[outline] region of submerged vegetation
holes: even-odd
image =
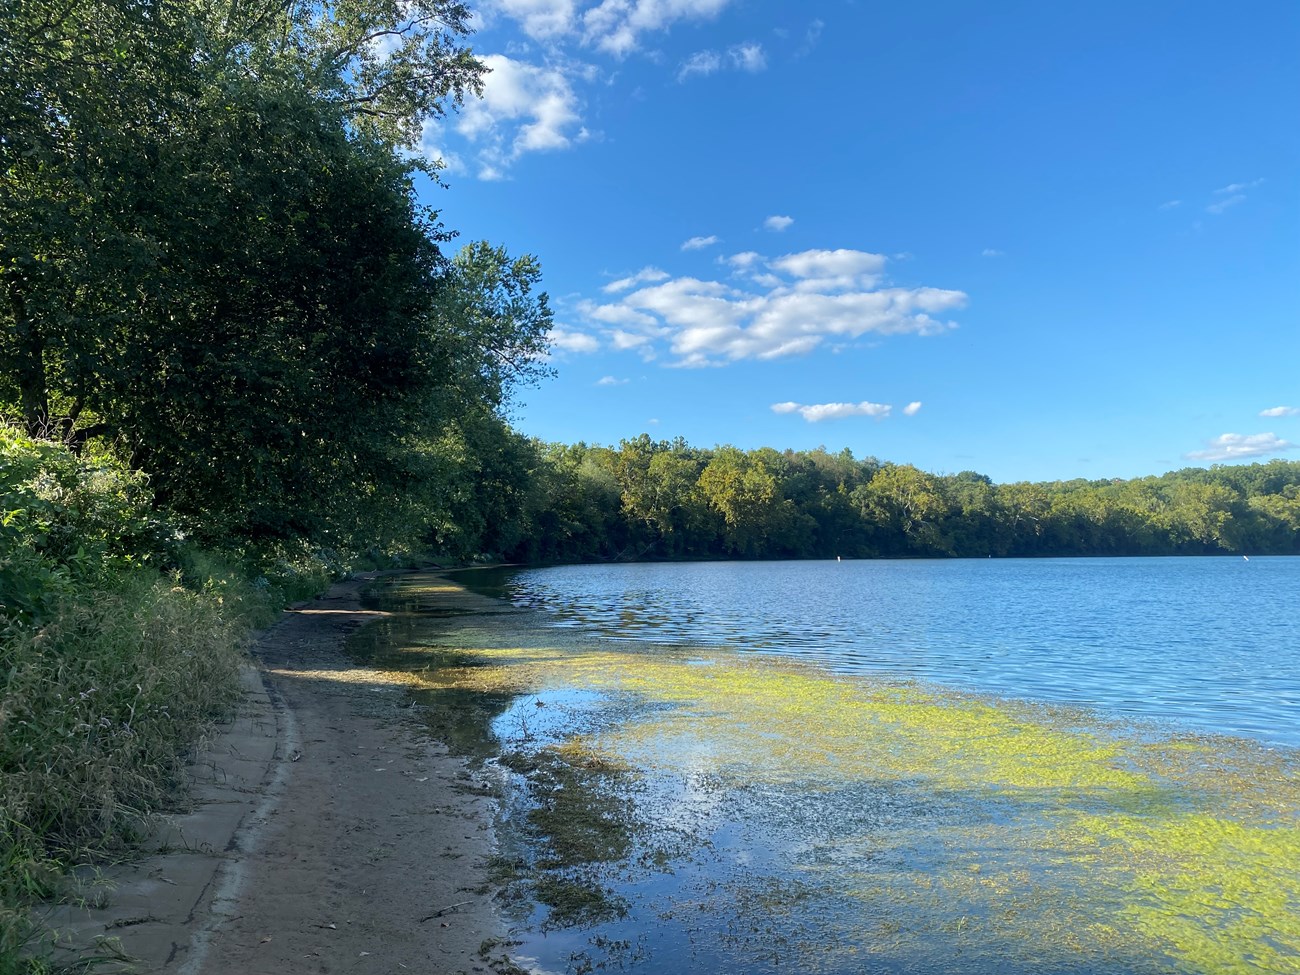
[[[527,611],[485,622],[464,611],[475,603],[438,580],[422,602],[415,579],[396,587],[437,613],[390,631],[384,662],[418,674],[432,718],[464,721],[504,749],[503,764],[528,783],[504,827],[521,830],[535,857],[511,875],[553,908],[533,919],[541,925],[578,924],[585,953],[599,957],[598,944],[621,946],[665,966],[724,947],[731,957],[820,971],[913,970],[1236,973],[1300,971],[1299,771],[1294,751],[1271,751],[1243,740],[1170,736],[1154,728],[1110,723],[1086,712],[977,697],[914,684],[841,676],[777,658],[692,649],[646,651],[538,630]],[[633,920],[584,914],[555,891],[595,862],[586,883],[606,900],[626,901]]]

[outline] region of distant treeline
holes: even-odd
[[[517,439],[512,463],[527,476],[510,483],[504,469],[488,477],[483,489],[497,495],[504,518],[496,523],[498,553],[520,562],[638,559],[1083,556],[1118,555],[1300,554],[1300,463],[1276,460],[1265,464],[1186,469],[1153,478],[997,484],[972,470],[946,476],[843,452],[692,447],[682,440],[656,441],[644,435],[615,447],[544,445]]]

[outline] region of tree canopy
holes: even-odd
[[[409,488],[421,452],[456,429],[503,430],[482,419],[503,412],[512,386],[538,377],[551,317],[534,258],[512,259],[503,248],[474,243],[452,257],[436,213],[415,203],[412,178],[429,165],[408,150],[426,122],[480,91],[483,68],[466,45],[468,10],[449,0],[346,0],[332,4],[187,0],[28,0],[8,7],[0,51],[0,413],[35,435],[55,437],[79,449],[92,439],[110,443],[150,478],[157,499],[199,533],[257,540],[304,537],[329,540],[346,531],[379,531],[356,507],[378,511]]]

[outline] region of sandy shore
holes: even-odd
[[[87,953],[121,956],[109,970],[186,975],[253,975],[279,973],[487,972],[507,967],[495,944],[505,935],[486,890],[485,867],[491,844],[492,801],[461,760],[448,756],[406,708],[403,678],[353,665],[342,652],[347,635],[382,613],[362,609],[358,598],[366,577],[335,585],[321,600],[291,610],[258,640],[245,675],[245,701],[235,722],[220,729],[194,766],[193,809],[170,817],[145,858],[106,871],[90,886],[92,907],[60,908],[47,920],[59,933],[63,960]]]

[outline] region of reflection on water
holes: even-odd
[[[1240,735],[1296,747],[1300,742],[1300,558],[1171,558],[642,564],[471,571],[458,578],[545,613],[556,628],[578,628],[612,640],[717,646],[791,655],[846,673],[912,677],[982,692],[1099,708],[1112,713],[1172,721],[1186,728]]]
[[[504,790],[498,874],[518,936],[517,960],[540,972],[861,972],[989,975],[1044,973],[1300,973],[1300,780],[1296,751],[1237,739],[1158,734],[1065,706],[984,698],[923,682],[878,676],[885,668],[841,664],[813,653],[741,654],[722,647],[611,638],[568,614],[565,627],[551,626],[552,612],[497,604],[415,577],[398,582],[392,604],[419,610],[362,632],[375,663],[416,673],[433,731],[462,753],[497,770]],[[760,632],[776,614],[767,609],[751,622]],[[914,619],[895,623],[895,632],[915,631]]]

